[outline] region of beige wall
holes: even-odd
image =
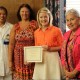
[[[39,8],[40,9],[42,6],[43,8],[44,0],[0,0],[0,6],[2,6],[6,7],[8,11],[8,15],[7,20],[12,23],[16,23],[18,21],[16,15],[18,8],[22,3],[27,3],[32,7],[35,12],[37,12]]]

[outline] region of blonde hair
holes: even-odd
[[[69,14],[73,14],[77,17],[79,17],[79,12],[75,9],[71,9],[67,11],[65,16],[67,16]]]
[[[48,14],[49,16],[50,21],[49,19],[49,25],[52,25],[53,17],[51,13],[48,8],[44,7],[40,9],[37,13],[37,20],[39,27],[42,27],[39,21],[39,14],[42,12],[44,12]]]

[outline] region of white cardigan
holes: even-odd
[[[1,27],[0,28],[0,76],[4,76],[8,74],[10,74],[10,72],[8,62],[8,44],[4,44],[4,40],[8,39],[7,40],[8,42],[9,40],[8,41],[10,32],[10,31],[13,25],[7,22]]]

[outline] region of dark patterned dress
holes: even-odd
[[[14,60],[13,58],[14,65],[13,80],[28,80],[32,79],[33,72],[34,68],[34,63],[32,63],[29,65],[26,64],[25,66],[24,61],[24,46],[33,46],[34,44],[34,31],[36,28],[36,22],[35,21],[31,21],[28,27],[29,28],[27,28],[24,30],[21,29],[19,24],[18,22],[15,26],[16,35],[15,33],[15,40],[16,40],[14,52]]]

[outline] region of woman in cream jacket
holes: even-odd
[[[1,6],[0,7],[0,80],[12,80],[12,77],[11,72],[9,68],[8,61],[8,50],[9,38],[9,34],[12,27],[12,24],[11,24],[6,21],[7,15],[7,11],[5,7]]]

